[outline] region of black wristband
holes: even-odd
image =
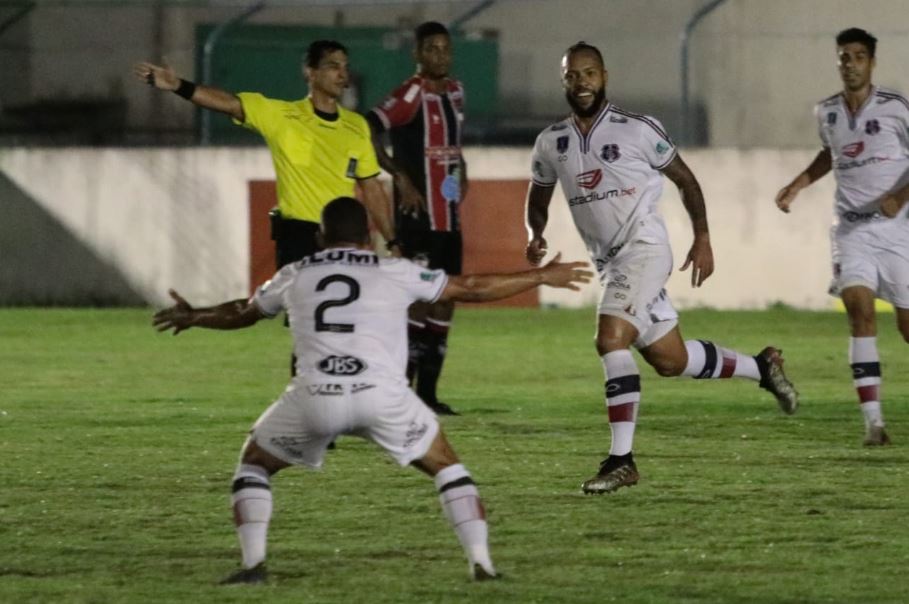
[[[190,81],[184,79],[180,79],[180,83],[177,89],[176,88],[173,92],[184,99],[191,100],[194,93],[196,89],[196,84]]]
[[[392,239],[386,242],[385,246],[388,251],[390,251],[394,247],[401,247],[401,244],[399,240],[395,238]]]

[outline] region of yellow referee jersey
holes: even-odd
[[[338,106],[338,119],[333,121],[325,120],[316,114],[310,98],[291,102],[267,98],[259,93],[239,93],[246,120],[242,126],[261,133],[270,149],[276,174],[278,205],[283,217],[319,223],[324,205],[340,196],[353,196],[355,180],[377,176],[380,170],[371,141],[369,126],[363,116]]]

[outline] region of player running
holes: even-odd
[[[881,446],[890,444],[881,408],[881,373],[876,338],[875,296],[895,305],[898,330],[909,343],[909,226],[906,202],[909,197],[909,101],[899,93],[872,85],[871,80],[876,61],[876,38],[862,29],[849,28],[836,36],[838,64],[844,90],[818,103],[814,110],[823,147],[808,167],[778,193],[775,204],[784,212],[788,212],[799,191],[833,170],[836,182],[834,222],[830,232],[833,270],[830,293],[841,298],[847,311],[850,333],[848,353],[858,400],[865,422],[864,446]]]
[[[608,74],[598,49],[581,41],[566,51],[562,60],[562,84],[573,115],[545,129],[536,140],[532,163],[532,180],[527,197],[527,222],[530,238],[525,254],[534,266],[545,256],[547,245],[543,235],[548,219],[548,208],[556,183],[560,183],[576,226],[605,285],[598,309],[596,344],[606,374],[605,397],[612,438],[609,456],[601,464],[598,473],[581,485],[585,493],[601,494],[636,484],[640,477],[633,458],[632,446],[641,391],[639,372],[630,348],[633,344],[662,377],[684,375],[700,379],[741,377],[756,381],[774,395],[785,414],[795,413],[798,405],[797,392],[783,373],[781,351],[769,345],[754,357],[701,340],[682,341],[677,314],[664,288],[673,266],[667,231],[657,208],[664,174],[676,184],[693,226],[695,238],[681,270],[692,268],[691,286],[699,287],[713,272],[714,264],[703,197],[697,182],[658,120],[621,109],[608,101],[605,92]]]

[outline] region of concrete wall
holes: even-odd
[[[843,28],[859,24],[880,37],[877,82],[909,92],[909,76],[901,60],[909,54],[909,26],[906,0],[729,0],[703,21],[691,42],[692,99],[707,108],[710,145],[721,147],[805,148],[817,144],[810,117],[812,104],[838,89],[832,36]],[[674,123],[679,94],[679,36],[689,16],[707,0],[499,0],[468,23],[469,28],[498,30],[501,42],[500,91],[504,115],[554,116],[566,112],[558,80],[558,61],[565,47],[582,38],[603,48],[610,73],[610,97],[632,110],[655,111],[667,123]],[[155,94],[130,79],[129,68],[133,61],[146,58],[165,59],[182,73],[194,78],[193,30],[197,22],[223,22],[239,13],[239,8],[166,8],[157,21],[154,7],[104,3],[104,7],[40,6],[0,37],[0,65],[18,65],[14,85],[0,86],[0,105],[23,101],[23,87],[32,99],[116,95],[126,97],[130,109],[127,121],[132,127],[188,128],[194,114],[175,96]],[[453,20],[475,6],[476,2],[441,1],[342,8],[271,6],[251,20],[255,23],[287,23],[400,26],[408,28],[424,19]]]
[[[17,149],[0,152],[0,171],[95,254],[126,277],[129,287],[151,303],[163,304],[169,287],[175,287],[197,303],[209,303],[245,296],[249,289],[249,238],[248,181],[274,178],[267,149],[214,149],[131,150],[113,149]],[[828,308],[831,302],[825,293],[829,277],[827,231],[831,216],[833,180],[827,178],[805,191],[790,216],[778,212],[771,201],[777,189],[808,163],[813,155],[811,151],[717,150],[689,152],[685,158],[698,176],[707,199],[717,271],[704,287],[694,290],[687,284],[688,274],[673,274],[669,291],[679,307],[760,308],[777,301],[805,308]],[[473,180],[527,179],[530,149],[470,149],[466,152]],[[587,259],[560,191],[556,192],[546,235],[552,251],[561,251],[566,259]],[[674,187],[669,182],[662,203],[679,267],[690,244],[690,227]],[[600,291],[592,284],[581,294],[543,289],[540,303],[574,305],[595,304]],[[514,200],[470,198],[471,211]],[[50,245],[43,238],[33,245]]]

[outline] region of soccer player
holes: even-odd
[[[773,393],[784,413],[794,413],[798,404],[797,392],[783,374],[781,351],[769,345],[754,357],[702,340],[682,341],[675,311],[664,288],[673,264],[666,228],[657,208],[664,175],[676,184],[693,225],[694,239],[681,270],[691,267],[691,285],[698,287],[713,273],[714,264],[704,203],[699,184],[657,119],[623,110],[608,101],[605,94],[608,75],[599,49],[580,41],[568,49],[561,62],[562,85],[573,115],[545,129],[536,140],[532,163],[532,179],[527,197],[528,259],[534,266],[541,261],[548,247],[543,235],[548,218],[548,209],[556,182],[560,182],[576,226],[605,285],[598,308],[596,347],[606,373],[605,396],[612,437],[609,456],[601,463],[598,473],[581,485],[585,493],[603,493],[636,484],[640,477],[633,458],[632,447],[641,389],[638,369],[629,347],[635,346],[645,360],[662,376],[687,376],[706,379],[741,377],[757,381],[761,387]]]
[[[461,153],[461,133],[464,111],[464,90],[462,84],[448,75],[452,59],[451,39],[447,27],[437,22],[426,22],[416,27],[414,57],[417,64],[416,72],[367,114],[379,163],[393,178],[397,234],[405,256],[429,268],[445,270],[449,275],[459,275],[462,269],[462,240],[459,221],[459,205],[468,190],[466,164]],[[431,304],[417,303],[410,311],[408,376],[414,380],[417,395],[438,414],[457,415],[450,406],[438,400],[437,387],[447,349],[447,340],[455,305],[449,300]],[[386,152],[383,140],[385,131],[390,134],[393,158]]]
[[[895,306],[898,330],[909,343],[909,226],[906,207],[909,196],[909,102],[902,94],[872,85],[877,39],[865,30],[850,27],[836,36],[836,49],[843,90],[817,104],[815,114],[823,147],[808,167],[778,193],[775,200],[779,209],[788,213],[799,191],[833,170],[837,186],[831,239],[833,276],[830,293],[841,298],[846,309],[850,332],[848,356],[865,426],[864,446],[881,446],[890,444],[881,409],[881,374],[876,338],[875,296],[891,302]]]
[[[303,71],[309,86],[309,95],[304,99],[293,101],[271,99],[254,92],[231,93],[214,87],[196,84],[178,77],[173,69],[146,62],[135,64],[134,74],[154,88],[173,92],[198,106],[228,115],[236,123],[261,134],[270,148],[276,174],[278,206],[272,217],[272,236],[275,241],[277,268],[317,251],[316,235],[322,210],[329,201],[340,196],[352,196],[357,185],[374,224],[387,242],[395,242],[393,225],[390,221],[389,202],[378,178],[380,171],[372,145],[369,128],[362,116],[341,106],[339,100],[349,81],[347,48],[335,40],[318,40],[309,45],[304,61]]]
[[[507,297],[543,284],[577,290],[576,284],[588,282],[594,273],[583,269],[585,262],[558,263],[558,257],[543,268],[512,274],[453,276],[397,258],[380,259],[370,250],[366,210],[355,199],[343,197],[329,203],[323,211],[321,235],[326,249],[283,268],[248,300],[240,299],[209,308],[193,308],[174,291],[170,291],[177,304],[154,315],[153,323],[159,331],[173,329],[175,334],[191,327],[230,329],[245,327],[285,310],[290,318],[298,362],[297,374],[279,399],[268,408],[253,426],[234,476],[232,502],[242,553],[242,569],[226,579],[225,583],[258,583],[266,580],[265,557],[267,529],[272,509],[271,476],[294,463],[317,468],[322,464],[326,447],[338,434],[351,434],[376,442],[403,466],[410,463],[433,478],[445,513],[465,551],[473,579],[482,580],[497,576],[488,550],[486,517],[475,483],[450,446],[434,414],[410,391],[405,377],[407,308],[416,300],[486,301]]]

